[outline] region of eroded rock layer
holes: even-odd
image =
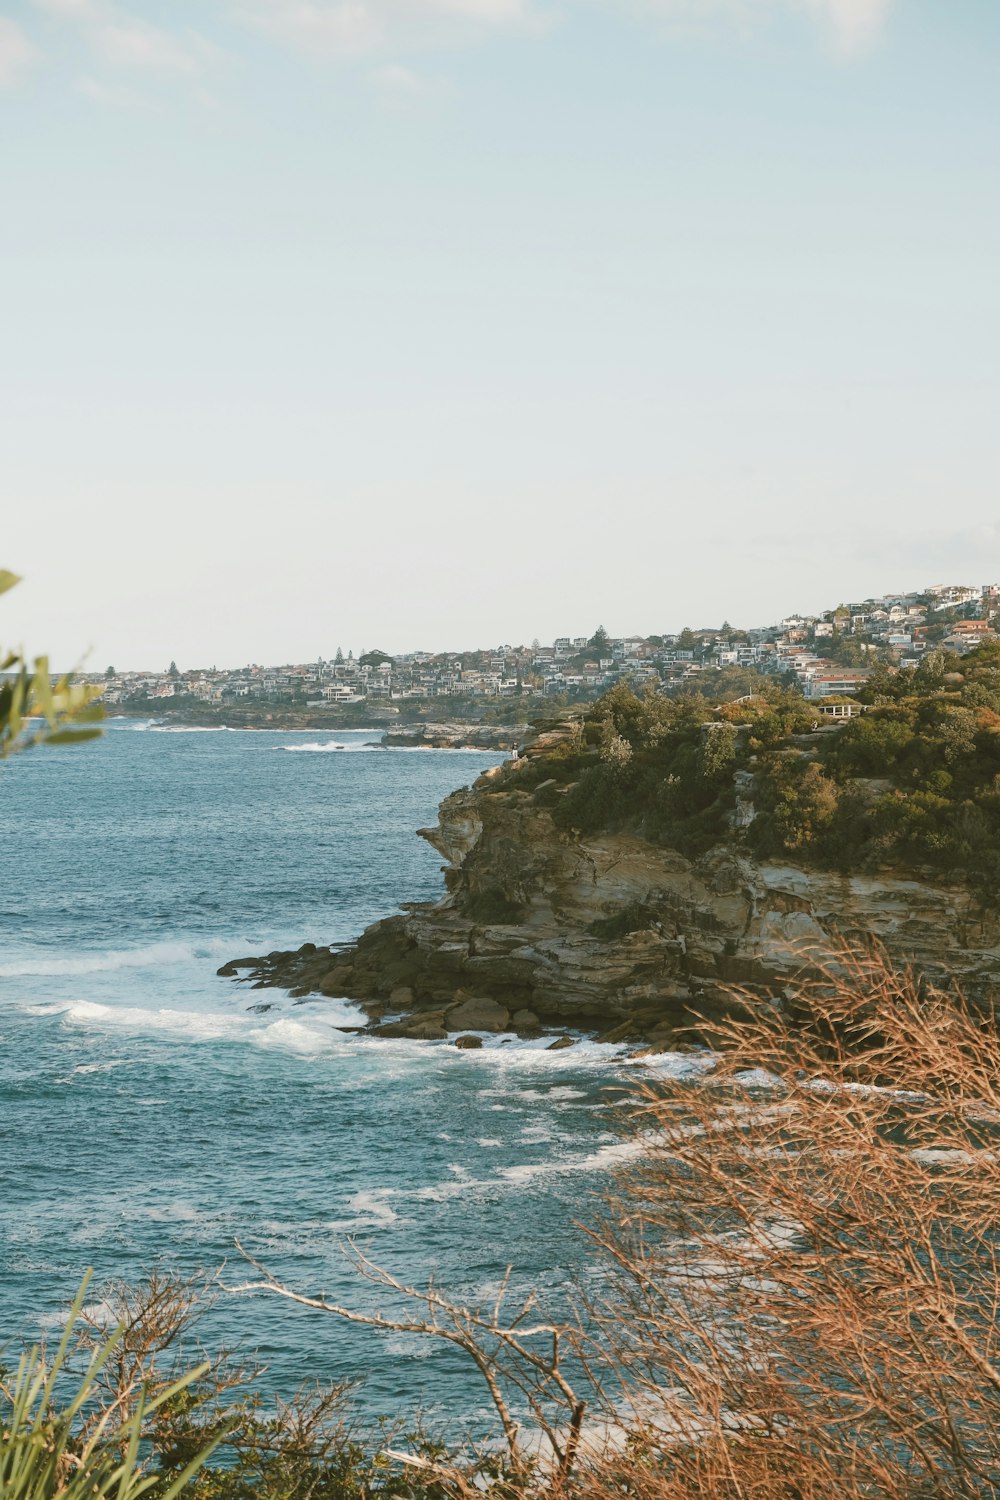
[[[445,799],[435,828],[420,831],[445,859],[446,896],[435,904],[416,905],[367,929],[355,943],[341,949],[304,949],[225,967],[257,983],[361,1000],[382,1031],[430,1036],[462,1030],[579,1026],[615,1038],[665,1044],[697,1016],[717,1016],[732,1004],[732,986],[745,986],[762,997],[781,993],[804,963],[804,951],[827,947],[831,935],[875,935],[895,957],[937,976],[956,977],[971,996],[986,998],[1000,980],[1000,914],[982,906],[969,886],[933,884],[898,872],[849,876],[753,861],[731,845],[719,847],[694,861],[632,835],[612,833],[583,838],[558,828],[533,791],[520,789],[515,771],[490,770],[472,787]]]

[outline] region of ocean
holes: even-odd
[[[435,899],[444,891],[439,857],[413,830],[433,821],[440,799],[502,757],[477,752],[380,750],[375,730],[330,734],[166,728],[151,722],[112,719],[102,740],[71,750],[39,749],[0,765],[3,872],[0,890],[0,1341],[35,1340],[57,1324],[87,1266],[98,1281],[139,1279],[153,1268],[245,1279],[236,1239],[299,1291],[326,1294],[359,1311],[398,1307],[356,1273],[343,1249],[351,1239],[401,1280],[422,1287],[430,1277],[461,1300],[491,1298],[508,1263],[515,1293],[533,1286],[553,1311],[600,1275],[578,1223],[594,1220],[613,1165],[630,1149],[619,1132],[616,1107],[631,1070],[619,1051],[587,1041],[553,1054],[542,1043],[489,1038],[482,1051],[460,1051],[446,1043],[375,1040],[338,1031],[365,1019],[347,1000],[295,1000],[216,976],[224,960],[301,944],[345,941],[404,901]],[[267,1366],[258,1383],[265,1394],[290,1393],[305,1379],[360,1380],[355,1402],[362,1416],[425,1412],[474,1422],[486,1403],[464,1356],[437,1341],[354,1326],[262,1294],[220,1295],[200,1328],[205,1346],[234,1346]]]

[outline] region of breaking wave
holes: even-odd
[[[206,959],[229,952],[232,944],[222,940],[208,940],[202,943],[188,943],[181,941],[161,941],[138,948],[79,954],[71,959],[52,956],[20,958],[0,965],[0,978],[39,976],[80,976],[146,967],[175,965],[189,960]]]

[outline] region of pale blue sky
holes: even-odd
[[[435,648],[608,629],[660,631],[733,619],[754,623],[879,589],[1000,576],[1000,421],[1000,5],[992,0],[25,0],[0,0],[0,562],[29,577],[0,607],[0,635],[68,657],[89,645],[94,667],[306,659],[343,647]]]

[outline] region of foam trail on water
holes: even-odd
[[[44,957],[16,959],[0,965],[0,977],[7,978],[37,976],[71,976],[182,963],[228,952],[232,945],[223,939],[207,939],[200,943],[173,941],[156,942],[139,948],[96,952],[71,958]]]
[[[385,746],[377,743],[349,744],[338,742],[312,742],[303,744],[275,746],[271,748],[292,753],[327,753],[335,751],[347,754],[368,754],[373,753],[398,755],[425,754],[448,755],[468,754],[487,755],[501,755],[501,751],[475,746],[456,747],[416,746]]]
[[[335,751],[343,751],[347,748],[345,744],[338,742],[312,742],[303,744],[284,745],[274,748],[293,753],[325,753]]]
[[[337,1030],[340,1025],[354,1026],[364,1021],[364,1015],[349,1002],[327,1003],[322,1013],[313,1018],[280,1016],[266,1022],[253,1014],[127,1005],[117,1005],[82,999],[75,999],[25,1008],[27,1014],[62,1016],[67,1023],[88,1028],[111,1029],[128,1033],[172,1035],[189,1042],[242,1041],[252,1045],[309,1055],[332,1050],[342,1052],[353,1040],[351,1034]]]

